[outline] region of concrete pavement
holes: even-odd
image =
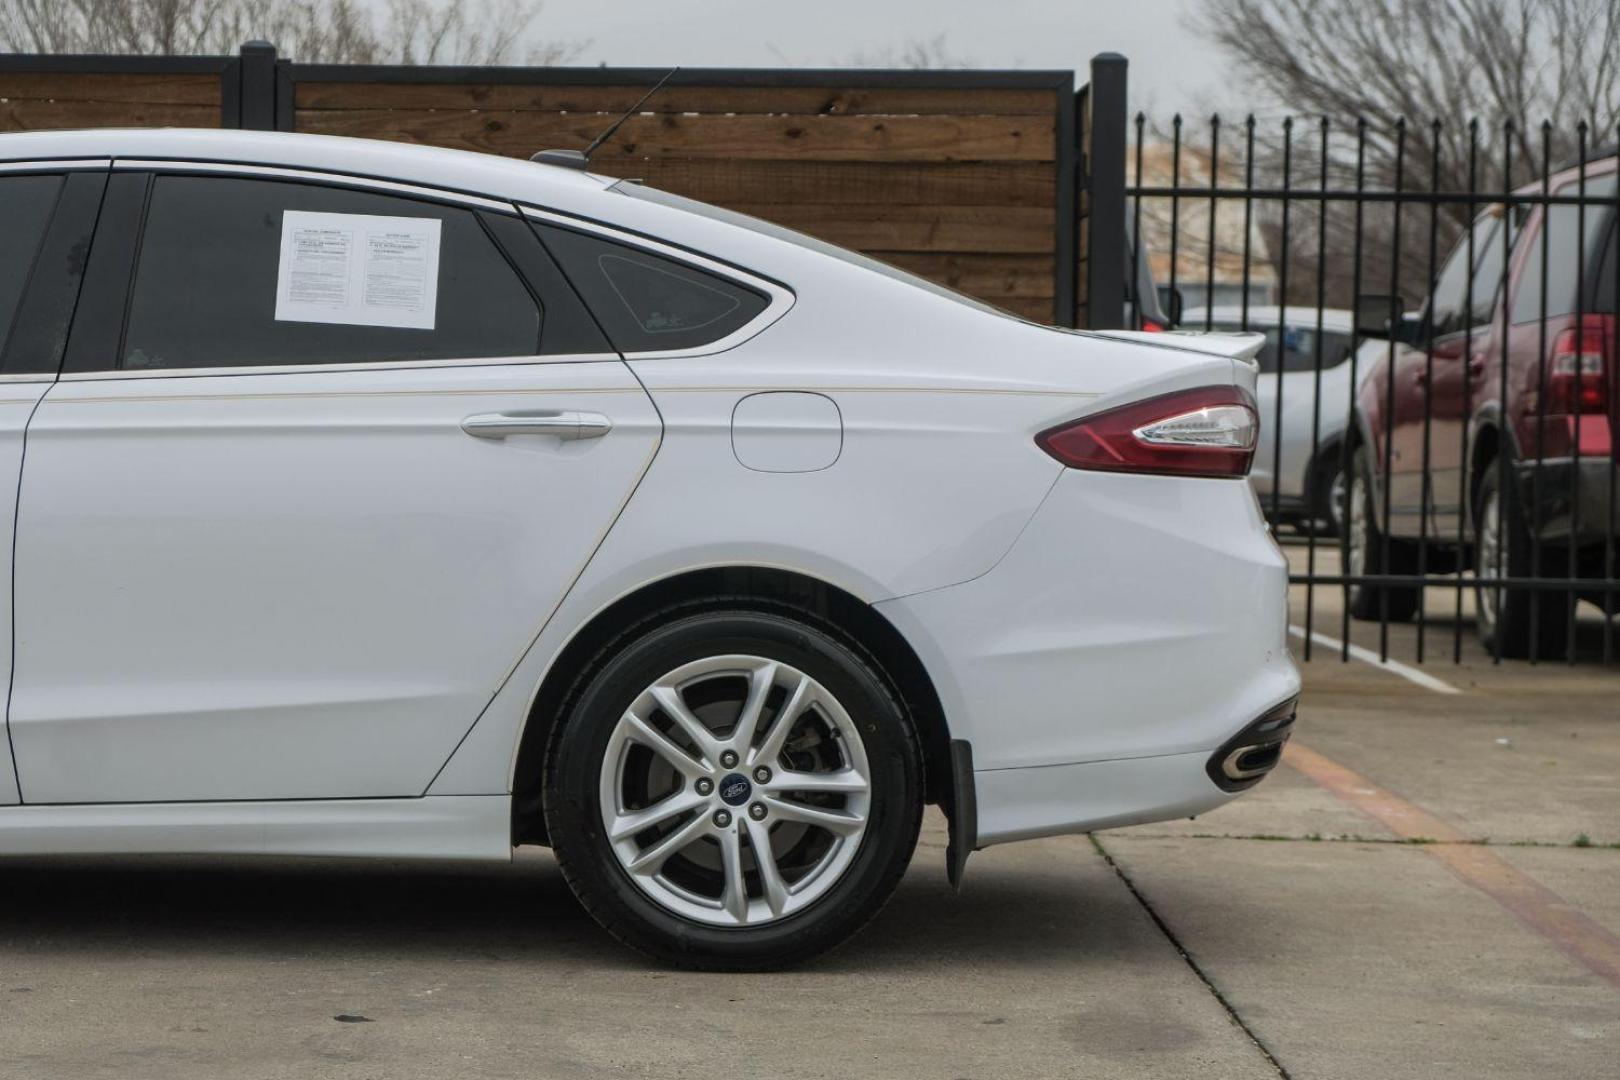
[[[1486,657],[1424,667],[1462,691],[1440,695],[1366,663],[1341,664],[1318,653],[1308,672],[1295,753],[1250,796],[1201,819],[991,849],[974,856],[960,897],[943,883],[943,829],[931,816],[917,860],[895,899],[865,934],[827,959],[792,973],[726,977],[666,971],[620,949],[581,914],[546,853],[526,849],[511,867],[175,860],[32,860],[0,864],[0,1078],[757,1076],[810,1077],[1620,1077],[1620,977],[1605,966],[1620,955],[1620,845],[1620,794],[1620,673],[1597,664],[1494,667]]]

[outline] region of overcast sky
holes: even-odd
[[[627,66],[838,66],[900,50],[909,41],[930,40],[943,33],[946,51],[979,67],[1072,69],[1083,73],[1093,53],[1116,50],[1129,58],[1132,106],[1163,114],[1180,109],[1196,114],[1209,111],[1220,88],[1221,61],[1190,25],[1199,0],[763,0],[545,0],[535,30],[540,38],[589,42],[573,63]]]

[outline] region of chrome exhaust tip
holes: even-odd
[[[1214,783],[1225,792],[1243,791],[1257,783],[1280,762],[1283,748],[1291,734],[1297,702],[1297,698],[1282,703],[1246,726],[1218,749],[1206,764],[1206,772]]]

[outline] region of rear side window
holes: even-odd
[[[0,352],[5,347],[61,187],[62,178],[57,176],[0,176]]]
[[[708,345],[725,338],[752,321],[768,307],[769,297],[735,282],[688,265],[611,241],[566,229],[537,225],[537,230],[594,313],[615,347],[623,353],[689,349]]]
[[[1587,181],[1585,208],[1574,204],[1556,204],[1549,206],[1531,240],[1515,288],[1511,316],[1513,324],[1537,321],[1542,317],[1542,287],[1545,279],[1545,315],[1551,317],[1580,311],[1613,312],[1615,303],[1612,277],[1606,289],[1602,283],[1603,269],[1600,259],[1604,258],[1614,226],[1613,200],[1616,193],[1616,178],[1612,175]],[[1579,195],[1578,185],[1572,182],[1553,193],[1565,197]],[[1586,292],[1584,299],[1578,292],[1583,285]]]
[[[413,199],[304,183],[227,177],[158,176],[154,181],[138,256],[120,367],[150,369],[371,362],[524,356],[537,354],[542,313],[532,295],[471,210]]]

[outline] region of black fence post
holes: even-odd
[[[275,46],[265,41],[256,40],[244,44],[240,50],[239,128],[248,130],[277,131],[277,52]]]
[[[1058,86],[1058,107],[1055,133],[1057,142],[1056,217],[1053,320],[1057,326],[1078,328],[1076,275],[1078,270],[1079,159],[1083,145],[1083,126],[1077,118],[1077,96],[1072,75],[1067,75]]]
[[[1116,53],[1101,53],[1091,59],[1091,80],[1087,92],[1081,185],[1086,217],[1085,244],[1086,326],[1091,329],[1118,329],[1127,327],[1126,311],[1125,248],[1127,108],[1127,59]]]

